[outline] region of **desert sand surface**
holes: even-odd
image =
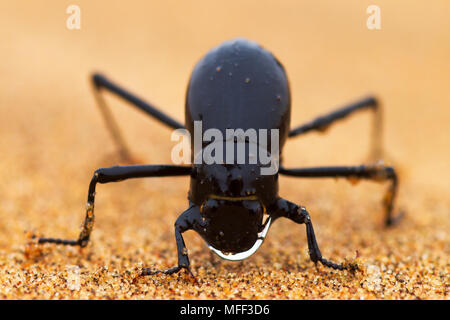
[[[81,29],[69,30],[66,26],[68,1],[1,1],[0,8],[0,299],[449,299],[450,163],[450,34],[450,1],[259,1],[99,1],[73,0],[81,9]],[[292,127],[368,94],[375,94],[383,102],[385,163],[395,166],[401,178],[396,208],[407,213],[399,225],[384,229],[382,200],[387,184],[362,181],[355,186],[344,179],[307,179],[280,177],[280,195],[309,209],[323,256],[336,262],[349,261],[359,263],[360,272],[337,271],[313,264],[308,257],[305,227],[286,220],[276,221],[259,251],[243,262],[227,262],[211,254],[203,240],[191,230],[184,235],[197,284],[184,272],[169,276],[160,275],[135,279],[142,267],[162,269],[174,266],[177,261],[173,225],[178,215],[187,208],[188,177],[133,180],[97,186],[96,220],[91,242],[85,249],[48,245],[37,246],[27,237],[32,233],[75,240],[83,220],[89,181],[97,168],[120,164],[114,143],[95,104],[89,76],[97,70],[156,105],[177,120],[184,121],[185,90],[193,66],[209,49],[237,36],[256,41],[275,54],[287,70],[292,92]],[[352,117],[328,129],[325,134],[313,133],[288,141],[283,154],[286,167],[367,164],[372,121],[368,111]],[[171,164],[171,131],[110,94],[105,95],[135,158],[142,164]],[[366,8],[373,3],[381,8],[381,30],[368,30]]]

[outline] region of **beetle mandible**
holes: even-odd
[[[179,176],[190,176],[189,207],[175,221],[175,235],[178,254],[178,265],[166,270],[143,269],[141,275],[151,275],[159,273],[170,274],[186,269],[191,275],[189,258],[182,234],[188,230],[194,230],[206,241],[210,249],[224,259],[239,260],[247,258],[260,247],[272,223],[279,218],[287,218],[298,224],[306,224],[308,250],[312,261],[334,269],[356,269],[356,265],[335,263],[322,257],[314,232],[310,215],[305,208],[278,196],[278,174],[308,178],[329,177],[355,179],[368,179],[378,181],[391,181],[384,200],[386,226],[392,225],[398,219],[392,215],[394,198],[397,190],[398,180],[395,169],[379,162],[371,165],[319,167],[288,169],[280,165],[276,173],[271,175],[262,175],[259,170],[262,164],[195,163],[188,166],[176,165],[131,165],[102,168],[95,171],[89,186],[85,220],[78,240],[68,240],[39,237],[37,243],[52,243],[84,247],[88,244],[94,223],[95,185],[135,178]],[[185,116],[185,126],[165,114],[152,105],[117,85],[101,74],[94,74],[92,78],[95,97],[113,137],[119,148],[119,154],[126,160],[131,158],[129,150],[122,137],[115,121],[108,109],[101,94],[101,90],[108,90],[142,111],[173,129],[186,129],[193,135],[195,121],[202,121],[202,133],[209,128],[215,128],[225,133],[226,129],[277,129],[279,133],[279,146],[280,152],[287,139],[315,131],[322,131],[338,121],[360,110],[372,110],[375,116],[375,134],[373,138],[372,156],[379,158],[381,153],[380,142],[380,105],[374,97],[364,98],[290,130],[291,97],[288,79],[283,66],[271,53],[254,42],[243,39],[236,39],[223,43],[206,54],[196,65],[190,78],[186,95]],[[268,143],[265,151],[271,150]],[[203,142],[202,149],[209,144]],[[280,154],[269,156],[280,158]]]

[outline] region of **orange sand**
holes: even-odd
[[[120,2],[78,0],[82,11],[81,30],[66,30],[66,3],[58,1],[0,3],[0,168],[0,299],[192,299],[336,299],[449,299],[450,130],[450,42],[449,1],[376,1],[381,8],[382,30],[372,32],[366,28],[366,7],[374,1],[272,1],[229,1],[225,4],[208,1]],[[101,71],[162,108],[182,122],[185,88],[193,65],[206,51],[223,41],[239,36],[256,40],[275,54],[286,67],[291,83],[293,101],[292,124],[296,125],[370,92],[378,95],[384,103],[384,143],[388,163],[394,164],[400,172],[398,207],[407,210],[407,215],[400,225],[390,230],[382,229],[382,195],[387,186],[364,181],[355,186],[345,181],[280,178],[280,192],[283,197],[305,206],[311,214],[323,256],[337,261],[356,258],[364,271],[353,275],[314,266],[308,259],[305,228],[286,221],[276,221],[260,251],[244,262],[226,262],[211,256],[203,241],[193,232],[185,233],[193,270],[200,281],[196,285],[184,274],[143,278],[134,283],[133,278],[141,267],[167,268],[177,263],[173,227],[174,220],[187,206],[188,178],[145,179],[99,186],[96,205],[97,220],[90,245],[81,252],[75,248],[47,246],[26,258],[26,231],[57,237],[76,238],[83,218],[88,184],[95,168],[116,164],[115,147],[103,123],[90,90],[88,75],[95,70]],[[284,156],[287,166],[348,165],[364,163],[369,145],[370,119],[368,114],[361,114],[331,128],[326,135],[313,134],[287,142]],[[107,99],[120,122],[134,155],[144,163],[170,163],[170,131],[109,95]]]

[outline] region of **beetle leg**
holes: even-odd
[[[368,109],[374,111],[374,122],[372,136],[372,144],[370,158],[376,160],[381,159],[382,155],[381,141],[382,127],[382,117],[380,104],[375,97],[368,97],[341,108],[323,116],[321,116],[308,123],[299,126],[289,131],[289,137],[295,137],[311,131],[315,131],[324,132],[331,125],[339,120],[343,119],[357,111]]]
[[[326,266],[334,269],[341,270],[347,269],[351,271],[358,270],[358,266],[354,264],[337,264],[333,262],[322,257],[321,252],[317,243],[313,227],[309,214],[305,208],[288,201],[280,198],[277,203],[276,218],[280,217],[284,217],[289,219],[299,224],[306,224],[308,248],[310,259],[317,265],[318,261],[319,262]]]
[[[202,223],[199,207],[194,205],[193,205],[179,216],[175,223],[175,237],[177,246],[178,260],[178,265],[174,267],[164,270],[158,270],[154,271],[149,268],[144,268],[141,273],[141,276],[145,276],[159,274],[172,274],[178,272],[183,269],[187,270],[188,272],[194,279],[197,283],[197,281],[195,277],[190,269],[190,264],[188,255],[188,251],[185,244],[182,234],[183,233],[188,230],[194,230],[196,226],[200,226]]]
[[[115,94],[130,103],[138,109],[155,118],[170,127],[176,129],[185,127],[180,123],[158,110],[157,108],[112,82],[104,76],[100,74],[93,74],[92,79],[95,99],[105,121],[106,125],[119,149],[119,154],[122,159],[129,160],[131,159],[130,151],[121,134],[118,126],[112,114],[108,108],[102,95],[100,90],[105,89]]]
[[[279,173],[290,176],[312,178],[334,177],[333,178],[343,177],[356,182],[360,179],[368,179],[376,181],[384,181],[389,180],[391,183],[385,195],[383,203],[385,208],[385,225],[390,226],[396,223],[401,218],[403,214],[402,212],[395,217],[392,214],[395,197],[397,193],[398,181],[398,177],[394,168],[389,166],[385,166],[381,163],[373,165],[347,166],[323,167],[287,169],[280,167]]]
[[[101,183],[101,184],[120,181],[133,178],[159,177],[176,176],[184,176],[189,175],[192,167],[168,165],[133,165],[131,166],[117,166],[106,168],[102,168],[95,171],[90,183],[88,193],[88,198],[86,208],[86,215],[81,232],[77,240],[68,240],[53,238],[38,238],[38,243],[53,243],[58,244],[84,247],[88,244],[94,223],[94,212],[95,192],[97,183]]]

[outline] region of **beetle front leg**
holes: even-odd
[[[339,270],[343,270],[346,269],[352,271],[358,270],[358,266],[355,264],[337,264],[333,262],[322,257],[321,252],[317,243],[313,227],[310,216],[307,210],[303,207],[283,199],[279,199],[277,204],[278,208],[277,213],[276,212],[277,217],[285,217],[299,224],[306,224],[308,248],[310,259],[317,265],[318,261],[319,262],[328,267]]]
[[[181,234],[180,228],[175,227],[175,236],[177,245],[178,259],[178,265],[174,267],[168,269],[162,270],[153,270],[149,268],[143,268],[142,273],[141,271],[141,276],[146,276],[160,274],[166,274],[168,275],[179,272],[183,269],[185,269],[195,278],[191,271],[189,267],[190,265],[187,249],[185,245],[184,240]]]
[[[201,225],[201,219],[200,212],[198,207],[193,205],[182,214],[178,218],[175,223],[175,237],[177,246],[178,260],[178,265],[174,267],[168,269],[162,270],[153,270],[149,268],[144,268],[141,273],[141,276],[146,276],[158,274],[171,274],[176,273],[184,269],[188,271],[188,272],[194,279],[197,283],[197,281],[195,277],[190,269],[190,264],[187,249],[182,235],[185,231],[194,229],[196,225]]]

